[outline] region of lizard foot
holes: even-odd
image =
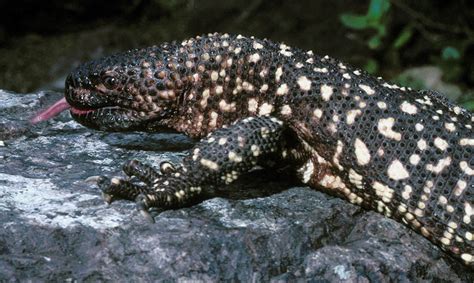
[[[167,161],[161,162],[159,172],[152,167],[135,160],[131,160],[122,167],[127,178],[114,177],[110,178],[103,176],[93,178],[97,181],[97,186],[101,189],[104,200],[109,204],[116,200],[124,199],[136,202],[137,208],[140,212],[149,222],[153,222],[153,218],[148,210],[151,208],[168,209],[173,208],[182,207],[184,202],[200,193],[201,187],[197,186],[193,186],[188,182],[189,176],[186,175],[182,167],[178,167]]]
[[[104,176],[100,176],[97,181],[97,186],[101,189],[103,198],[107,204],[111,204],[114,201],[122,199],[129,200],[135,200],[138,195],[147,191],[147,187],[130,181],[116,177],[110,178]]]
[[[158,172],[152,167],[136,160],[127,161],[123,166],[123,171],[127,177],[127,178],[114,177],[110,178],[103,176],[95,177],[90,179],[97,182],[98,187],[101,189],[104,200],[109,204],[117,200],[123,199],[132,201],[136,199],[138,195],[148,193],[152,185],[159,180],[176,171],[175,166],[166,160],[160,164],[160,171]]]

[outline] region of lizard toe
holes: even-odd
[[[145,195],[143,194],[139,194],[136,199],[136,203],[137,209],[147,222],[151,223],[155,223],[153,216],[150,214],[148,205],[147,204],[147,199]]]
[[[167,175],[173,173],[177,171],[175,165],[168,161],[164,161],[159,164],[160,171],[163,175]]]

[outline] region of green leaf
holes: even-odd
[[[385,25],[380,24],[376,27],[377,33],[378,31],[378,36],[381,38],[385,36],[386,34],[386,29]]]
[[[159,0],[156,2],[158,2],[160,6],[158,7],[161,7],[167,10],[172,11],[173,9],[177,9],[181,3],[177,0]]]
[[[442,58],[445,60],[449,60],[451,59],[456,60],[460,58],[461,57],[460,53],[456,48],[451,46],[446,46],[442,51]]]
[[[393,46],[396,49],[398,49],[402,47],[409,41],[413,34],[413,28],[410,26],[406,26],[398,36],[396,40],[394,41]]]
[[[414,89],[423,89],[427,88],[427,87],[424,81],[418,78],[411,76],[407,74],[401,73],[403,74],[399,74],[394,80],[394,82],[401,86],[410,87]]]
[[[468,101],[462,104],[462,106],[464,106],[467,110],[472,111],[474,111],[474,101]]]
[[[366,16],[362,16],[351,14],[341,14],[340,17],[341,22],[347,27],[355,29],[364,29],[368,27],[368,22]]]
[[[378,63],[373,59],[368,59],[365,65],[364,66],[364,71],[365,69],[368,73],[373,74],[377,72],[378,68]]]
[[[368,10],[367,15],[367,17],[373,21],[377,21],[381,19],[384,14],[388,11],[390,7],[390,3],[389,0],[371,0]]]
[[[381,38],[377,35],[372,37],[371,37],[368,42],[368,44],[369,48],[374,49],[378,48],[381,44]]]

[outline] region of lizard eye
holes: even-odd
[[[118,79],[112,76],[106,76],[103,80],[103,85],[109,89],[115,89],[117,87]]]

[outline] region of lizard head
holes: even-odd
[[[180,65],[178,61],[168,49],[168,45],[138,50],[133,50],[86,63],[78,67],[70,73],[65,82],[65,98],[58,102],[54,111],[52,106],[49,112],[55,114],[69,108],[72,116],[76,121],[88,127],[106,131],[119,131],[140,130],[153,131],[168,128],[171,123],[170,119],[177,114],[180,97],[185,90],[185,83],[188,77],[179,75]],[[44,119],[40,114],[34,118],[33,123],[49,118],[46,114]]]
[[[165,46],[159,49],[155,47],[138,50],[134,50],[100,59],[80,66],[67,77],[65,88],[65,99],[71,107],[70,111],[73,118],[80,123],[89,127],[107,131],[150,130],[157,127],[166,126],[169,118],[174,116],[178,108],[178,99],[184,88],[184,83],[177,72],[178,65],[169,54]]]

